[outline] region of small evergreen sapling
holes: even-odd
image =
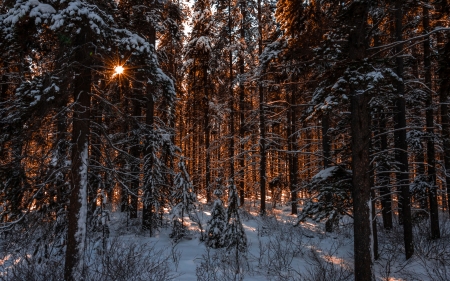
[[[351,171],[345,170],[337,166],[332,166],[317,173],[312,179],[310,183],[306,186],[312,196],[305,202],[305,206],[299,215],[297,224],[304,221],[307,217],[317,222],[326,221],[327,226],[332,229],[333,225],[337,223],[341,217],[350,213],[352,209],[352,196],[351,198],[352,182]],[[331,198],[331,200],[327,200],[327,198]]]
[[[234,275],[234,280],[242,280],[242,275],[243,265],[247,263],[246,255],[248,246],[247,245],[247,239],[242,223],[240,219],[238,207],[238,197],[237,190],[235,185],[231,184],[229,190],[229,195],[227,213],[227,225],[224,234],[224,245],[227,250],[227,256],[230,262],[230,265],[234,267],[235,277]]]
[[[233,248],[240,252],[247,252],[247,238],[239,215],[238,208],[238,195],[236,190],[236,186],[232,185],[230,186],[229,195],[227,213],[227,226],[224,235],[224,242],[226,247],[230,250]]]
[[[207,222],[206,239],[206,246],[214,248],[220,248],[224,247],[224,232],[227,225],[225,209],[224,209],[222,201],[219,197],[223,194],[221,190],[217,189],[214,193],[217,197],[214,203],[213,207],[211,211],[211,219]]]
[[[175,205],[172,209],[173,230],[170,236],[176,240],[180,239],[185,235],[184,216],[187,215],[191,218],[191,213],[195,212],[195,208],[196,196],[193,191],[193,187],[183,161],[179,163],[180,172],[176,176],[174,181],[175,185],[175,190],[172,198],[174,199]]]

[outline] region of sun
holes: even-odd
[[[119,65],[120,66],[116,66],[114,69],[115,73],[114,73],[115,75],[119,74],[117,75],[123,74],[124,70],[123,66]]]

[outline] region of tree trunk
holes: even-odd
[[[207,203],[210,203],[212,199],[211,196],[211,164],[210,141],[210,136],[209,113],[209,105],[210,97],[209,99],[208,75],[207,62],[204,62],[204,70],[203,68],[204,76],[203,87],[204,91],[205,107],[204,118],[204,122],[205,154],[206,152],[205,159],[205,181],[206,195]]]
[[[152,236],[153,218],[153,200],[154,202],[153,193],[153,145],[154,123],[154,113],[155,107],[153,93],[153,85],[147,83],[146,104],[146,124],[149,131],[146,135],[144,154],[144,175],[143,198],[142,225],[143,231],[148,230],[151,237]],[[154,27],[150,25],[149,38],[149,43],[155,46],[156,40],[156,31]]]
[[[373,280],[371,249],[371,240],[372,236],[371,229],[371,213],[370,209],[372,205],[370,195],[371,186],[369,173],[370,167],[369,151],[370,133],[368,99],[367,95],[359,95],[353,94],[351,100],[351,109],[352,151],[353,191],[354,238],[355,272],[355,281],[362,281]]]
[[[392,229],[393,225],[392,214],[392,200],[390,184],[390,178],[389,167],[386,159],[382,159],[379,169],[380,169],[379,174],[377,178],[378,183],[377,183],[380,187],[380,196],[382,208],[382,212],[383,224],[384,228],[388,230]],[[386,131],[386,114],[382,111],[380,115],[379,122],[380,144],[380,152],[387,152],[388,146],[387,136]]]
[[[401,215],[404,231],[404,238],[406,259],[409,259],[413,255],[414,251],[412,235],[411,207],[409,187],[409,173],[407,147],[406,136],[406,113],[404,93],[403,72],[403,59],[401,55],[396,56],[396,63],[397,67],[396,71],[397,75],[401,80],[397,83],[397,97],[395,101],[396,112],[395,115],[395,130],[394,134],[396,151],[395,155],[395,159],[399,166],[400,170],[396,173],[397,185],[401,189],[401,194],[399,197],[399,205],[401,202]],[[403,28],[402,22],[403,18],[402,6],[403,2],[402,0],[397,0],[395,3],[395,29],[396,39],[399,43],[403,40],[402,36]],[[397,54],[401,53],[403,49],[403,44],[398,44],[395,50]]]
[[[355,281],[365,281],[374,280],[372,265],[372,233],[371,228],[372,224],[371,213],[371,208],[372,204],[371,200],[370,157],[370,141],[371,135],[370,126],[369,103],[370,97],[366,92],[360,93],[359,84],[350,84],[351,108],[351,128],[352,170],[353,200],[354,230],[354,249],[355,271]],[[365,30],[367,22],[368,6],[368,1],[353,2],[349,13],[352,17],[349,24],[352,28],[349,35],[349,51],[348,58],[355,64],[360,64],[366,56],[365,41]]]
[[[133,99],[132,103],[133,109],[133,113],[132,115],[134,119],[132,125],[133,128],[132,133],[132,141],[130,151],[131,161],[130,159],[131,172],[130,170],[131,182],[130,187],[132,194],[130,194],[130,207],[129,205],[130,219],[137,218],[138,206],[139,179],[140,171],[140,151],[139,149],[140,137],[141,136],[137,135],[139,130],[138,119],[141,114],[141,107],[140,103],[141,95],[141,86],[139,82],[135,82],[132,89],[133,95]]]
[[[259,100],[259,118],[260,140],[260,188],[260,214],[264,215],[266,211],[266,207],[265,203],[266,199],[266,137],[265,133],[266,125],[264,106],[264,92],[262,82],[262,76],[258,82]],[[261,0],[258,0],[258,21],[259,39],[258,54],[261,55],[263,47],[262,30],[262,19]]]
[[[439,220],[438,213],[437,190],[436,177],[435,160],[434,131],[433,97],[432,85],[430,41],[428,36],[423,43],[424,53],[425,83],[427,87],[426,110],[427,152],[428,181],[430,186],[428,192],[430,204],[430,212],[431,234],[432,239],[440,238]],[[429,1],[425,1],[423,8],[423,23],[424,33],[429,32],[429,11],[427,7]]]
[[[239,190],[240,206],[243,206],[245,201],[245,176],[244,172],[245,164],[245,149],[244,145],[245,129],[245,114],[244,102],[245,92],[244,83],[245,67],[244,50],[240,50],[239,61],[239,71],[240,75],[239,80],[239,115],[240,119],[239,130],[239,145],[240,149],[239,154],[239,164],[240,168],[239,175]],[[245,22],[247,17],[246,14],[246,1],[241,1],[241,13],[242,17],[240,34],[242,42],[245,42]]]
[[[322,115],[322,138],[323,160],[323,169],[325,169],[329,167],[331,162],[330,159],[331,151],[330,138],[328,134],[329,126],[329,116],[327,112],[323,112]],[[326,233],[327,232],[332,232],[333,230],[333,220],[334,219],[330,218],[326,221],[325,226]],[[332,196],[331,192],[327,192],[325,196],[326,201],[327,205],[332,205]]]
[[[447,200],[447,208],[450,214],[450,121],[448,109],[448,96],[450,89],[450,78],[447,73],[450,73],[450,41],[447,41],[446,45],[439,50],[439,78],[440,82],[439,89],[440,112],[441,118],[442,134],[444,154],[445,176],[446,180]]]
[[[289,128],[289,132],[288,141],[290,146],[289,153],[290,165],[289,169],[290,173],[290,180],[291,202],[291,214],[298,214],[297,205],[297,200],[298,178],[298,152],[297,137],[296,118],[297,120],[296,111],[297,110],[296,103],[296,94],[294,90],[297,88],[293,87],[292,88],[290,96],[289,118],[290,124],[288,124]]]
[[[228,103],[230,115],[229,116],[229,142],[228,153],[230,170],[229,181],[229,188],[233,188],[235,183],[234,176],[235,171],[234,168],[234,147],[235,143],[234,138],[235,133],[234,122],[234,105],[233,82],[234,77],[233,72],[233,57],[231,49],[229,51],[229,74],[228,97]],[[231,4],[231,0],[228,0],[228,17],[229,39],[229,44],[232,45],[232,25]]]
[[[84,262],[83,257],[85,249],[86,230],[87,206],[88,145],[90,116],[90,95],[91,77],[90,68],[81,66],[80,72],[75,77],[73,84],[74,89],[73,96],[75,103],[73,107],[72,152],[71,185],[70,202],[68,212],[68,222],[67,245],[65,260],[65,266],[64,277],[66,281],[71,281],[80,280],[82,274]],[[90,57],[88,50],[83,48],[77,51],[75,61],[81,62]],[[81,43],[76,46],[84,46]],[[84,62],[83,65],[90,65]]]

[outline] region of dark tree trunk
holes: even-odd
[[[137,218],[138,206],[138,197],[137,197],[139,190],[140,161],[140,148],[139,150],[140,137],[138,134],[139,128],[138,123],[138,119],[141,114],[141,107],[140,103],[141,95],[141,87],[140,83],[136,82],[133,86],[132,93],[133,91],[133,99],[132,103],[133,109],[133,113],[132,115],[134,119],[132,122],[133,129],[132,132],[133,136],[130,151],[131,161],[130,159],[131,171],[131,182],[130,187],[132,194],[130,194],[130,207],[129,205],[130,219]]]
[[[128,99],[130,88],[126,81],[119,81],[119,98],[118,102],[121,102],[120,106],[121,106],[124,116],[125,117],[128,113]],[[122,173],[126,175],[124,178],[124,182],[128,182],[128,175],[130,171],[128,155],[124,153],[121,153],[119,160],[120,169]],[[127,217],[129,210],[129,197],[128,186],[122,186],[121,195],[121,212],[127,212]],[[129,130],[128,121],[127,123],[124,119],[121,124],[122,135],[126,138],[128,134]],[[127,151],[126,145],[122,145],[121,147],[123,151]]]
[[[154,113],[155,107],[153,93],[154,90],[152,84],[147,84],[146,103],[146,124],[149,131],[146,135],[147,135],[145,142],[144,155],[144,175],[143,198],[142,225],[143,230],[148,230],[151,237],[152,236],[153,220],[153,200],[154,202],[153,193],[153,145],[154,123]],[[149,43],[155,46],[156,40],[156,31],[154,27],[150,26],[149,37]]]
[[[298,154],[297,135],[296,120],[297,122],[296,109],[297,111],[296,103],[296,99],[295,86],[291,91],[290,98],[289,117],[290,124],[288,124],[289,128],[289,132],[288,141],[290,146],[289,149],[289,159],[290,168],[289,166],[290,178],[291,204],[291,214],[298,214],[297,205],[297,200],[298,178]]]
[[[354,244],[355,266],[355,281],[362,281],[373,280],[371,249],[371,239],[372,235],[371,230],[371,217],[370,206],[372,205],[370,195],[371,187],[369,170],[370,170],[369,148],[370,136],[370,126],[368,102],[369,100],[366,95],[359,95],[353,94],[351,100],[351,108],[352,116],[351,120],[352,138],[352,156],[353,186],[353,204],[354,226]]]
[[[442,135],[444,154],[445,176],[446,180],[447,200],[447,208],[450,214],[450,121],[448,109],[448,96],[450,89],[450,78],[448,74],[450,71],[450,41],[447,41],[443,47],[439,51],[439,78],[440,82],[439,89],[440,113],[441,117]],[[443,41],[442,39],[439,41]]]
[[[414,155],[416,164],[416,173],[414,181],[422,185],[427,181],[425,171],[425,156],[426,150],[421,147],[414,149]],[[424,217],[428,217],[429,212],[427,196],[427,190],[423,188],[417,191],[416,196],[419,201],[421,210],[417,213]],[[412,73],[416,79],[419,79],[419,59],[420,55],[418,51],[418,46],[413,47],[413,56],[415,59],[412,68]],[[422,118],[422,114],[423,108],[418,106],[414,108],[414,114],[420,121]],[[420,146],[422,145],[422,141],[420,141]]]
[[[328,135],[329,125],[329,114],[325,111],[322,115],[322,138],[323,158],[323,168],[325,169],[329,167],[330,167],[331,159],[330,160],[331,152],[331,147],[330,136]]]
[[[245,164],[245,158],[244,154],[245,149],[244,145],[245,129],[244,99],[245,95],[244,81],[245,69],[244,50],[241,50],[239,57],[239,71],[240,75],[239,80],[239,116],[240,120],[239,129],[239,145],[240,149],[239,154],[239,164],[240,168],[239,175],[239,190],[240,206],[243,206],[245,202],[245,176],[244,172]],[[245,27],[247,17],[246,14],[246,1],[240,1],[241,9],[241,13],[242,17],[241,24],[241,28],[240,32],[241,40],[245,40]]]
[[[8,75],[7,73],[9,68],[7,63],[5,63],[3,75],[2,73],[1,85],[0,100],[0,102],[3,102],[7,100],[8,84]]]
[[[434,123],[433,100],[431,64],[430,38],[427,37],[423,43],[424,53],[425,83],[427,87],[426,110],[427,152],[428,181],[430,186],[428,193],[430,205],[430,212],[431,234],[432,239],[440,238],[439,220],[438,213],[437,191],[435,161],[434,132]],[[428,1],[425,2],[423,6],[423,27],[425,33],[429,31],[429,16]]]
[[[229,184],[230,188],[234,188],[235,180],[234,176],[235,171],[234,166],[234,147],[235,143],[234,138],[235,133],[234,122],[234,112],[235,114],[234,105],[233,80],[234,79],[233,70],[233,57],[231,49],[229,52],[229,60],[228,64],[229,70],[228,100],[229,112],[230,112],[229,119],[229,143],[228,152],[230,173],[229,178]],[[228,5],[228,17],[229,39],[229,44],[232,45],[232,25],[231,4],[231,0],[229,0]]]
[[[65,266],[64,277],[66,281],[71,281],[80,280],[83,268],[83,257],[85,248],[86,230],[87,208],[88,145],[90,116],[90,95],[91,77],[90,68],[81,66],[79,72],[75,77],[73,84],[74,89],[73,96],[75,103],[73,107],[72,151],[72,157],[71,177],[70,182],[71,186],[70,201],[68,212],[68,222],[67,245],[65,260]],[[89,51],[84,47],[85,39],[83,38],[78,46],[83,46],[76,54],[75,60],[81,64],[86,65],[90,65],[84,61],[89,57]]]
[[[409,259],[413,255],[414,251],[412,235],[411,205],[409,187],[409,173],[406,134],[406,111],[404,94],[403,71],[403,57],[399,55],[396,58],[396,63],[397,67],[396,71],[397,75],[401,79],[397,84],[397,97],[395,101],[395,106],[396,110],[395,117],[395,130],[394,134],[396,151],[395,155],[395,159],[398,164],[400,170],[396,173],[397,185],[401,191],[399,198],[399,206],[401,202],[401,215],[404,231],[404,238],[406,259]],[[403,0],[397,0],[395,3],[395,28],[396,40],[399,42],[403,40],[403,26],[402,24],[403,16],[402,8]],[[397,54],[401,53],[403,49],[403,44],[398,44],[395,50]]]
[[[379,167],[379,175],[377,178],[378,183],[377,183],[380,187],[380,196],[382,208],[382,212],[383,224],[384,228],[388,230],[392,229],[393,225],[392,214],[392,200],[390,184],[390,178],[389,167],[386,159],[382,159],[382,162]],[[384,112],[381,112],[379,120],[380,146],[380,153],[388,150],[388,144],[386,130],[386,117]]]
[[[371,211],[371,226],[372,234],[373,256],[376,261],[379,257],[378,244],[377,219],[376,210],[376,203],[375,180],[375,169],[374,164],[372,159],[370,166],[370,184],[371,188],[370,189]],[[371,155],[374,151],[373,140],[370,140],[369,143],[370,147],[369,152]],[[376,127],[374,123],[372,118],[372,114],[369,112],[370,123],[372,128]],[[376,128],[374,133],[375,135],[378,133]]]
[[[265,136],[266,124],[264,107],[264,92],[262,82],[262,78],[261,76],[259,83],[258,89],[259,93],[259,118],[260,140],[260,188],[260,214],[263,215],[266,213],[266,207],[265,203],[266,199],[266,134]],[[258,0],[258,19],[259,39],[258,54],[261,55],[263,47],[262,30],[262,19],[261,0]]]
[[[330,159],[331,151],[330,138],[328,134],[329,126],[329,115],[327,112],[323,112],[322,117],[322,138],[323,160],[323,169],[325,169],[329,167],[331,162]],[[330,217],[326,222],[325,224],[325,228],[326,232],[332,232],[333,230],[333,218]],[[325,196],[326,201],[328,206],[332,204],[332,196],[331,192],[327,192]]]
[[[204,121],[205,155],[205,181],[206,195],[207,203],[211,203],[211,167],[210,140],[210,136],[209,113],[209,100],[210,100],[209,96],[208,75],[207,62],[204,62],[203,75],[204,73],[203,79],[204,79],[203,83],[204,93],[205,104]]]
[[[91,220],[97,206],[97,194],[102,185],[101,171],[99,167],[101,166],[101,157],[102,153],[101,148],[101,141],[100,137],[101,133],[102,119],[103,109],[100,101],[95,98],[92,102],[92,106],[91,113],[93,122],[91,131],[90,147],[89,172],[90,170],[89,177],[90,175],[89,185],[90,189],[88,190],[89,204],[89,213],[88,211],[89,220]]]
[[[371,226],[372,222],[370,209],[372,204],[371,201],[370,156],[370,139],[371,137],[369,107],[368,105],[370,98],[367,93],[360,94],[357,83],[356,85],[350,85],[351,104],[352,168],[353,202],[354,228],[354,241],[355,281],[365,281],[374,280],[372,265],[372,253],[371,249],[372,237]],[[365,30],[367,22],[368,6],[368,1],[353,2],[349,14],[351,15],[350,24],[352,28],[349,35],[349,58],[353,63],[358,64],[366,57],[365,50]]]

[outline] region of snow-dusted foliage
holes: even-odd
[[[216,190],[215,194],[218,195],[219,198],[216,199],[211,210],[211,218],[207,221],[206,235],[205,242],[208,247],[216,248],[220,248],[224,247],[224,232],[227,226],[226,216],[226,212],[222,202],[219,195],[221,191]]]
[[[184,217],[187,216],[196,222],[200,223],[197,219],[195,215],[196,211],[196,203],[197,201],[195,193],[193,191],[193,187],[183,161],[182,160],[179,164],[180,172],[175,176],[174,183],[174,190],[172,194],[171,198],[174,203],[174,205],[171,210],[172,219],[173,223],[173,228],[172,232],[171,237],[178,240],[184,236],[185,232]]]
[[[240,218],[238,206],[238,196],[236,188],[233,184],[229,189],[228,203],[227,212],[227,218],[226,216],[227,224],[224,233],[224,245],[227,249],[237,251],[244,253],[247,251],[247,238]]]
[[[333,224],[337,223],[342,216],[345,215],[350,214],[352,209],[352,182],[351,171],[345,170],[338,166],[333,166],[318,172],[307,186],[307,190],[311,193],[311,197],[306,201],[304,207],[298,217],[299,222],[303,221],[307,218],[310,218],[317,222],[324,220],[330,221]]]

